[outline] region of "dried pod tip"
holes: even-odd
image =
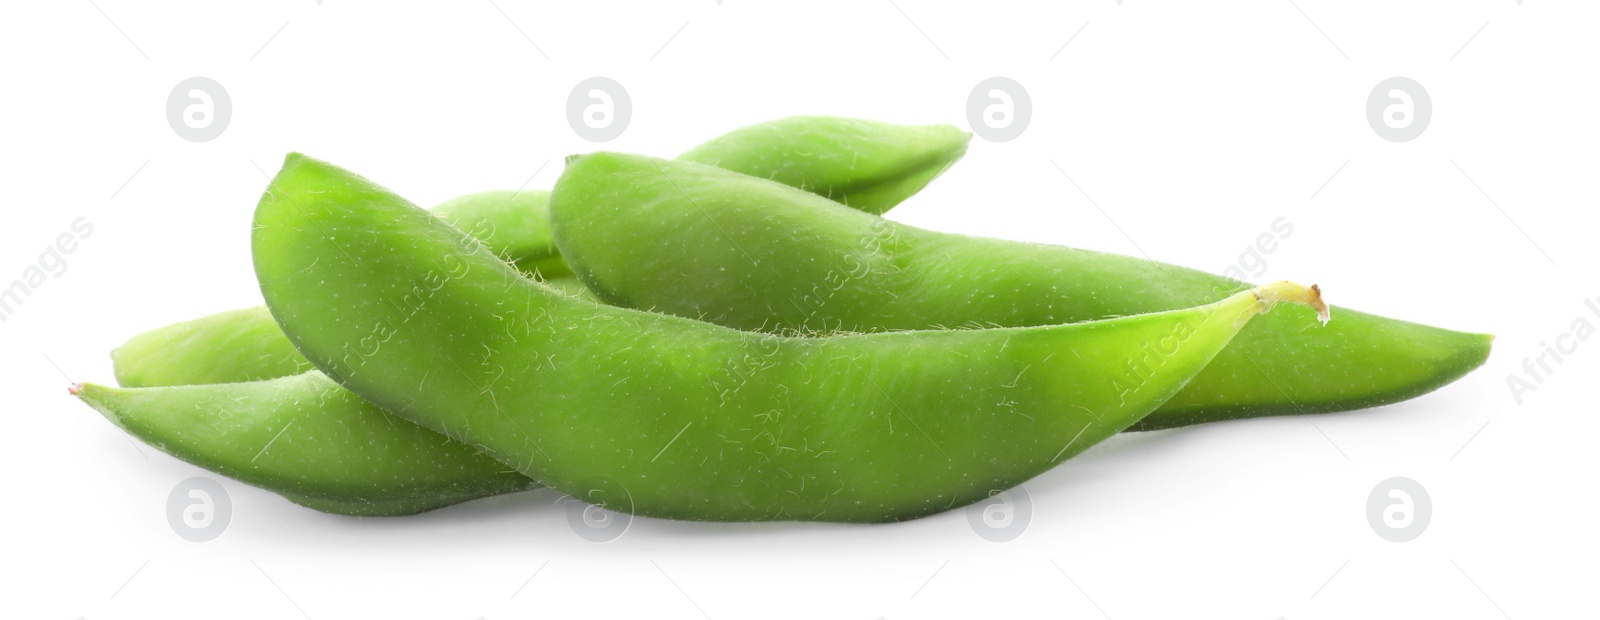
[[[1275,283],[1256,287],[1253,292],[1257,300],[1269,307],[1279,302],[1285,301],[1310,307],[1316,311],[1319,322],[1325,325],[1330,319],[1330,309],[1323,300],[1319,285],[1303,286],[1289,281],[1282,281]]]

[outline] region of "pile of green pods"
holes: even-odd
[[[965,154],[970,134],[951,126],[911,126],[833,117],[793,117],[737,129],[668,160],[610,152],[572,156],[552,191],[472,193],[426,211],[358,175],[310,157],[291,153],[260,199],[251,229],[255,272],[267,305],[208,316],[139,334],[111,353],[118,387],[80,383],[72,393],[127,432],[175,457],[324,512],[378,516],[414,514],[478,498],[544,486],[608,509],[650,517],[708,521],[896,522],[962,507],[1028,480],[1117,433],[1261,416],[1346,411],[1412,399],[1453,381],[1485,362],[1492,339],[1324,305],[1320,289],[1284,282],[1259,286],[1185,268],[1118,255],[922,230],[880,217],[926,186]]]

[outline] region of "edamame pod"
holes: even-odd
[[[797,116],[744,127],[707,142],[678,156],[678,160],[713,166],[761,178],[804,190],[868,213],[881,214],[915,194],[965,154],[971,134],[950,125],[907,126],[859,119]]]
[[[139,334],[111,352],[116,383],[124,387],[146,387],[249,382],[298,375],[313,368],[284,336],[266,308],[260,306],[223,312],[155,329]]]
[[[130,434],[182,460],[280,494],[295,502],[326,512],[353,515],[385,516],[413,514],[481,497],[537,487],[535,482],[465,444],[447,441],[440,434],[391,417],[313,370],[302,374],[270,380],[209,385],[121,389],[88,384],[75,386],[72,393]]]
[[[260,381],[296,375],[314,369],[294,348],[264,305],[251,308],[227,311],[143,332],[112,351],[113,371],[118,384],[124,388],[219,384]],[[574,276],[540,281],[546,285],[569,296],[594,299]]]
[[[612,509],[654,517],[719,521],[786,520],[877,522],[909,519],[961,506],[1020,483],[1135,423],[1199,372],[1248,320],[1282,298],[1321,307],[1315,290],[1284,284],[1241,293],[1202,307],[1078,324],[996,329],[902,332],[808,338],[756,334],[668,315],[611,307],[556,294],[496,259],[476,241],[358,175],[293,153],[265,192],[256,212],[252,250],[263,296],[288,337],[320,370],[386,411],[482,448],[543,484]],[[586,159],[617,160],[620,156],[596,153]]]
[[[841,118],[797,117],[750,126],[714,139],[684,155],[807,187],[881,213],[917,191],[965,153],[968,135],[951,126],[913,127]],[[112,353],[117,382],[126,388],[250,382],[296,375],[311,368],[284,336],[264,306],[213,315],[140,334]],[[536,273],[551,287],[573,296],[589,297],[557,253],[549,231],[547,213],[548,191],[482,191],[436,205],[432,213],[482,241],[493,253],[527,273]],[[343,514],[410,514],[477,497],[434,493],[398,478],[373,479],[362,497],[342,497],[337,494],[303,495],[277,482],[300,475],[289,461],[272,461],[236,469],[244,479],[314,509]],[[183,422],[161,409],[163,392],[153,392],[136,406],[119,406],[119,415],[148,438],[162,435],[160,425]],[[379,418],[345,400],[323,398],[321,409],[306,417],[355,431]],[[184,438],[197,444],[174,454],[202,466],[226,462],[221,454],[205,454],[204,442],[232,443],[226,436],[207,436],[206,427],[186,425]],[[266,398],[269,394],[291,399],[291,403],[256,403],[260,406],[297,404],[307,397],[266,383],[217,387]],[[484,485],[462,478],[453,487],[498,493],[532,486],[530,481]],[[366,458],[343,443],[331,440],[320,446],[330,461]],[[446,447],[416,455],[420,462],[451,457],[460,448],[442,436],[433,439]],[[417,428],[390,418],[400,436],[390,448],[398,449]],[[477,470],[469,467],[443,467],[438,475],[477,476]],[[385,429],[374,429],[366,438],[376,448],[385,446]],[[171,395],[171,407],[184,408],[190,395]],[[276,420],[269,416],[240,416],[270,427]],[[216,429],[242,435],[242,426]],[[303,392],[313,386],[310,381],[294,384]],[[335,438],[336,432],[310,435]]]
[[[555,188],[551,205],[552,224],[560,250],[591,290],[608,303],[669,313],[743,329],[815,332],[859,332],[981,325],[1026,326],[1082,321],[1184,308],[1250,288],[1248,284],[1173,265],[1063,247],[979,238],[922,230],[849,209],[819,197],[761,179],[704,166],[632,156],[612,155],[572,160]],[[1134,428],[1145,430],[1244,417],[1349,410],[1405,400],[1439,388],[1481,365],[1489,353],[1491,337],[1447,330],[1340,309],[1340,319],[1327,329],[1305,330],[1305,312],[1295,309],[1258,320],[1184,389]]]
[[[683,154],[680,158],[766,178],[824,195],[874,213],[884,213],[922,188],[965,154],[970,134],[949,125],[912,126],[849,118],[795,116],[747,126],[719,136]],[[253,381],[297,374],[311,367],[289,344],[263,307],[226,312],[142,333],[112,353],[118,381],[124,388]],[[493,253],[527,273],[537,273],[548,285],[573,295],[589,296],[558,253],[548,221],[548,190],[494,190],[460,196],[433,207],[433,214],[482,241]]]
[[[971,134],[950,125],[911,126],[842,117],[796,116],[742,127],[710,140],[680,155],[677,159],[717,167],[767,179],[825,197],[868,213],[883,214],[916,193],[965,155]],[[523,270],[550,279],[572,275],[560,256],[548,225],[548,190],[497,190],[457,197],[433,208],[434,214],[486,242],[499,256]]]
[[[142,333],[111,352],[116,380],[127,390],[85,384],[76,394],[127,432],[182,460],[274,492],[298,504],[323,512],[356,516],[402,516],[432,510],[481,497],[531,489],[540,485],[489,457],[434,432],[390,416],[329,381],[295,350],[264,306],[224,312]],[[434,214],[481,239],[492,252],[532,274],[569,272],[551,245],[545,210],[548,192],[488,192],[459,197],[434,208]],[[544,280],[545,284],[572,295],[587,295],[581,284],[569,275]],[[269,443],[276,451],[271,459],[264,450]]]
[[[215,314],[143,332],[112,352],[113,368],[118,384],[124,387],[148,387],[246,382],[292,376],[313,368],[292,346],[263,305]],[[589,296],[587,290],[575,278],[554,247],[548,223],[548,191],[490,191],[461,196],[436,206],[431,213],[482,241],[496,255],[552,287],[572,295]]]
[[[458,197],[439,204],[431,210],[433,214],[484,242],[500,257],[525,272],[549,279],[571,276],[571,272],[559,254],[548,224],[548,206],[549,192],[544,190],[492,190]]]

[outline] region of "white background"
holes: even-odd
[[[4,494],[1,603],[14,617],[309,618],[381,617],[916,618],[924,617],[1543,618],[1591,609],[1596,569],[1596,343],[1583,342],[1538,389],[1515,400],[1506,380],[1580,318],[1600,326],[1583,301],[1597,296],[1597,6],[1578,2],[1092,2],[1066,8],[1022,3],[818,2],[493,3],[137,2],[73,0],[0,6],[0,198],[0,286],[10,285],[79,216],[95,227],[60,272],[0,324]],[[220,539],[192,544],[173,533],[164,510],[170,490],[201,471],[133,441],[65,393],[70,380],[111,381],[108,351],[141,330],[258,302],[247,237],[254,202],[285,152],[297,149],[351,168],[427,206],[468,191],[551,185],[564,155],[603,148],[668,156],[739,125],[800,113],[967,126],[966,97],[982,78],[1015,78],[1032,95],[1033,118],[1019,139],[1001,144],[975,139],[965,160],[891,216],[922,227],[1110,250],[1222,272],[1281,216],[1294,227],[1255,278],[1319,282],[1335,304],[1499,337],[1487,366],[1430,396],[1374,411],[1234,422],[1115,438],[1024,486],[1033,504],[1020,538],[995,544],[977,536],[961,510],[891,527],[796,524],[718,525],[638,520],[621,540],[599,545],[576,536],[551,491],[484,500],[412,518],[350,519],[303,510],[269,493],[223,478],[235,514]],[[620,138],[601,146],[581,140],[565,120],[572,85],[595,74],[617,79],[632,95],[633,119]],[[165,120],[166,96],[182,78],[215,78],[232,95],[233,120],[215,141],[183,141]],[[1433,120],[1415,141],[1383,141],[1365,118],[1366,97],[1381,79],[1413,77],[1432,95]],[[1388,543],[1367,523],[1367,494],[1391,476],[1415,478],[1432,497],[1432,521],[1416,541]]]

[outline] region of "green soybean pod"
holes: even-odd
[[[522,276],[467,236],[363,178],[318,160],[291,154],[265,193],[256,212],[252,249],[261,289],[274,316],[300,351],[334,380],[395,415],[476,445],[542,484],[613,509],[662,518],[720,521],[793,520],[880,522],[913,518],[959,507],[1020,483],[1135,423],[1189,381],[1255,315],[1284,299],[1323,308],[1316,290],[1283,284],[1246,291],[1202,307],[1078,324],[993,329],[901,332],[809,338],[756,334],[663,314],[617,308],[560,295]],[[614,166],[622,156],[595,153],[572,164]]]
[[[477,498],[537,487],[533,481],[463,443],[446,441],[443,435],[391,417],[328,379],[321,372],[311,372],[264,381],[147,388],[112,388],[89,384],[74,386],[73,394],[130,434],[182,460],[280,494],[294,502],[325,512],[364,516],[389,516],[413,514]]]
[[[111,352],[114,376],[120,386],[132,388],[253,382],[296,375],[314,369],[295,349],[264,305],[250,308],[226,311],[150,330],[139,334]],[[576,278],[570,276],[539,281],[555,290],[570,296],[592,299],[586,288]]]
[[[844,117],[796,116],[741,127],[688,150],[677,158],[764,178],[832,199],[853,208],[876,214],[885,213],[925,187],[965,155],[971,134],[950,125],[911,126]],[[572,275],[558,251],[548,225],[548,190],[495,190],[457,197],[432,208],[433,213],[481,240],[521,270],[552,280]]]
[[[474,498],[474,494],[437,493],[407,481],[451,473],[464,477],[442,487],[500,493],[534,485],[519,476],[481,486],[477,481],[484,463],[429,468],[428,463],[462,460],[460,445],[440,436],[421,451],[412,436],[420,427],[374,414],[370,408],[346,398],[313,398],[317,382],[300,381],[285,387],[264,380],[297,375],[312,367],[293,347],[264,307],[220,313],[142,333],[112,352],[116,379],[125,388],[240,383],[216,387],[261,408],[253,413],[213,409],[215,415],[231,415],[235,423],[216,428],[184,423],[195,396],[206,393],[180,390],[143,392],[138,400],[103,391],[101,402],[115,409],[124,427],[152,443],[179,433],[190,446],[168,452],[204,467],[235,472],[237,477],[312,508],[342,514],[408,514]],[[690,152],[756,174],[771,166],[768,176],[815,189],[883,211],[911,195],[966,151],[966,134],[952,127],[911,127],[851,119],[814,117],[781,120],[735,130]],[[577,297],[589,297],[556,251],[548,227],[548,191],[487,191],[454,198],[431,209],[434,215],[481,240],[492,252],[555,289]],[[413,475],[374,478],[360,496],[341,496],[336,489],[308,495],[282,483],[323,473],[307,472],[290,460],[271,459],[243,464],[227,461],[227,454],[207,453],[205,447],[239,443],[227,437],[282,430],[282,421],[264,413],[308,402],[318,405],[304,417],[318,424],[299,423],[307,442],[326,437],[320,446],[327,461],[369,458],[365,448],[336,440],[343,433],[367,429],[364,438],[372,449],[387,447],[393,456],[412,450]],[[382,420],[388,427],[366,428]],[[250,421],[261,428],[240,426]]]
[[[860,119],[833,117],[796,116],[740,128],[683,153],[677,160],[708,165],[763,178],[813,193],[867,213],[883,214],[923,188],[964,155],[972,134],[949,125],[908,126]]]
[[[677,158],[764,178],[816,194],[869,213],[884,214],[923,188],[965,155],[971,134],[950,125],[913,126],[844,117],[796,116],[741,127],[700,144]],[[434,207],[432,213],[485,242],[497,255],[528,273],[536,273],[550,281],[573,275],[561,257],[549,227],[548,190],[492,190],[454,198]]]
[[[113,367],[118,384],[124,387],[146,387],[211,384],[255,381],[297,375],[313,368],[283,335],[264,306],[222,312],[144,332],[112,351]],[[431,209],[433,214],[476,237],[498,256],[555,288],[576,295],[588,295],[556,251],[548,225],[548,191],[490,191],[465,195],[447,201]]]
[[[950,125],[912,126],[840,117],[790,117],[740,128],[715,138],[681,155],[682,159],[718,165],[826,195],[875,213],[884,212],[911,196],[964,155],[971,135]],[[118,383],[126,388],[253,381],[297,374],[311,368],[282,334],[263,307],[225,312],[153,330],[136,336],[112,353]],[[537,274],[553,288],[578,296],[589,295],[557,251],[548,220],[548,190],[495,190],[459,196],[435,206],[431,213],[482,241],[492,252],[529,274]]]
[[[182,460],[276,493],[297,504],[327,513],[356,516],[402,516],[428,511],[482,497],[536,488],[540,485],[460,442],[388,415],[326,379],[296,351],[264,306],[223,312],[141,333],[111,352],[115,378],[126,390],[87,384],[74,393],[125,431]],[[542,282],[571,295],[588,295],[553,250],[546,217],[547,191],[528,192],[486,192],[459,197],[435,207],[433,214],[481,239],[491,251],[532,275],[565,274]]]
[[[504,260],[523,271],[546,279],[569,277],[571,272],[559,255],[548,224],[548,208],[549,192],[544,190],[492,190],[458,197],[439,204],[431,210],[433,214],[482,241]]]
[[[247,382],[297,375],[313,369],[285,337],[265,306],[222,312],[144,332],[112,351],[113,371],[118,384],[124,387],[140,387]]]
[[[809,332],[902,330],[975,325],[1032,326],[1174,310],[1249,289],[1250,285],[1190,269],[1151,261],[1056,246],[980,238],[918,229],[844,207],[820,197],[757,178],[708,167],[631,156],[571,160],[551,200],[552,225],[559,248],[584,283],[604,302],[691,317],[742,329]],[[1304,310],[1293,309],[1257,320],[1183,390],[1133,428],[1145,430],[1245,417],[1349,410],[1397,402],[1435,390],[1481,365],[1489,353],[1491,336],[1457,332],[1339,308],[1339,320],[1326,329],[1306,330]]]

